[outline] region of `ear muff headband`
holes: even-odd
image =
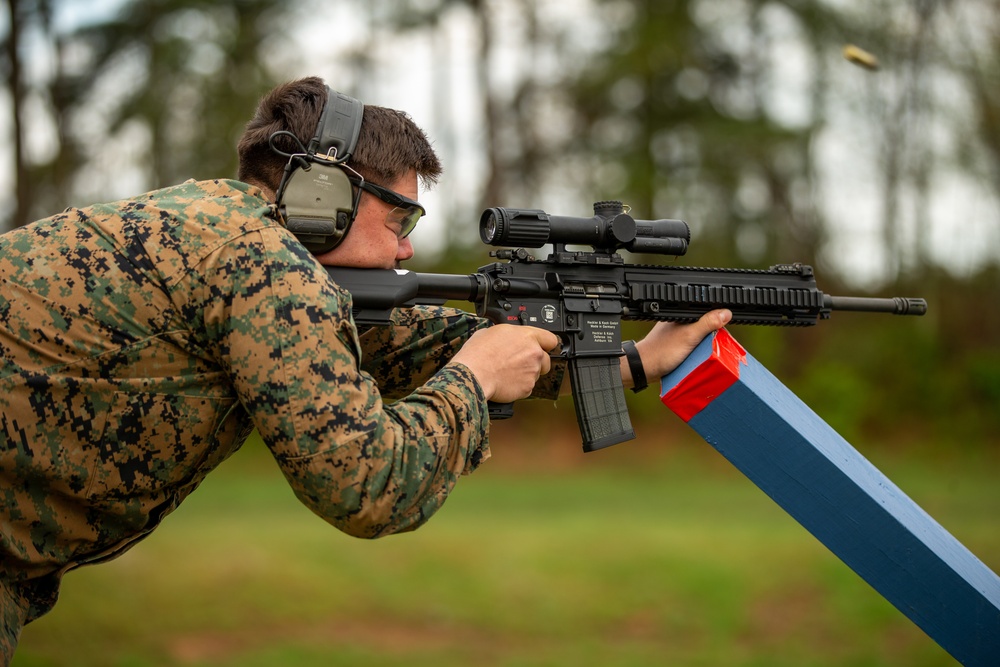
[[[347,159],[354,151],[360,131],[364,105],[356,99],[332,90],[327,86],[328,98],[320,118],[315,135],[307,148],[307,152],[331,156],[341,162]]]
[[[332,90],[327,86],[328,97],[313,137],[303,153],[291,154],[276,195],[276,207],[286,226],[311,253],[318,255],[332,250],[344,239],[356,215],[360,191],[352,187],[345,163],[355,148],[360,131],[364,105],[360,101]]]

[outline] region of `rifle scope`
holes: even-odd
[[[606,201],[594,203],[594,218],[585,218],[550,215],[539,209],[489,208],[481,215],[480,234],[484,243],[495,246],[515,246],[538,248],[548,243],[590,245],[596,250],[612,251],[623,249],[638,253],[650,253],[679,256],[685,254],[690,240],[690,231],[686,222],[672,219],[650,220],[637,220],[628,215],[620,201]]]

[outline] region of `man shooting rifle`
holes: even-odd
[[[417,201],[418,184],[433,185],[442,168],[423,132],[403,112],[367,105],[331,90],[318,78],[308,78],[279,86],[264,97],[239,142],[239,180],[191,181],[116,202],[69,210],[0,236],[0,661],[9,664],[22,627],[54,606],[63,574],[77,567],[114,558],[144,538],[257,429],[299,499],[317,515],[348,534],[370,538],[418,528],[440,508],[461,475],[474,471],[490,454],[487,401],[508,402],[546,392],[536,387],[560,338],[542,327],[499,324],[456,310],[433,307],[394,310],[387,324],[359,334],[351,317],[351,295],[328,276],[325,266],[394,270],[415,254],[408,235],[425,210]],[[659,378],[680,363],[705,335],[729,322],[729,310],[712,310],[690,325],[657,323],[635,349],[646,376]],[[621,383],[632,386],[629,364],[620,361]]]

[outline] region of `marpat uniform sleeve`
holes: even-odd
[[[476,330],[490,326],[489,321],[459,309],[427,306],[417,306],[412,308],[400,308],[392,311],[389,324],[369,327],[359,337],[362,350],[362,369],[374,377],[384,398],[397,399],[407,395],[439,371],[461,347]]]
[[[206,348],[229,373],[238,395],[299,499],[322,518],[351,535],[373,537],[417,528],[441,506],[461,474],[471,471],[488,456],[488,415],[484,393],[469,369],[460,364],[445,364],[409,395],[390,405],[384,405],[372,376],[360,370],[361,347],[350,313],[350,296],[331,282],[326,272],[284,229],[268,228],[234,239],[211,253],[191,275],[190,295],[184,307],[187,319],[203,328]]]
[[[418,306],[411,308],[399,308],[392,311],[389,324],[369,327],[360,337],[363,352],[362,369],[373,376],[378,384],[383,397],[393,399],[405,396],[439,370],[461,347],[475,331],[491,325],[489,321],[458,309],[426,306]],[[553,358],[550,372],[540,377],[534,388],[530,398],[558,400],[566,369],[565,359]]]

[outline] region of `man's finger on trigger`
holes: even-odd
[[[560,342],[559,337],[553,333],[546,330],[538,329],[543,334],[539,338],[539,343],[547,352],[559,346]]]

